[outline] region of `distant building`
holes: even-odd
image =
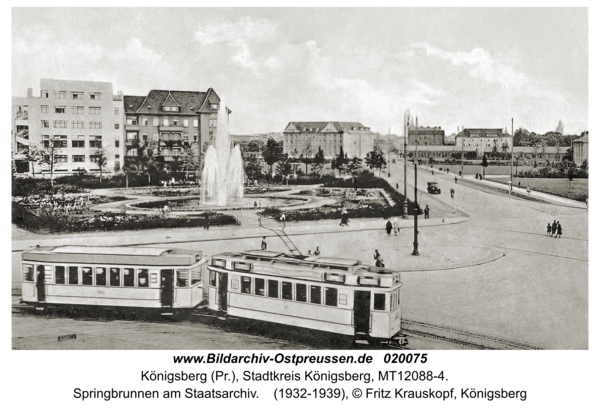
[[[562,121],[562,120],[559,119],[559,122],[555,130],[555,132],[560,133],[558,134],[563,135],[564,131],[564,125]]]
[[[485,155],[483,154],[493,152],[495,147],[498,152],[510,152],[513,142],[513,138],[511,135],[504,133],[501,128],[494,128],[490,129],[482,128],[465,128],[456,137],[456,145],[459,150],[470,151],[476,151],[479,157]]]
[[[341,147],[349,158],[357,157],[364,159],[368,152],[373,150],[376,136],[369,128],[358,122],[290,122],[286,127],[283,133],[283,152],[292,155],[302,155],[312,157],[317,153],[319,146],[323,150],[326,158],[330,159],[338,155]]]
[[[442,127],[420,127],[417,129],[412,128],[409,130],[407,144],[410,145],[430,145],[441,146],[445,145],[445,131],[440,128]]]
[[[77,171],[99,172],[97,151],[101,148],[105,151],[107,162],[102,171],[112,172],[120,169],[123,152],[123,147],[121,143],[123,128],[123,99],[121,93],[113,94],[112,84],[108,82],[79,81],[48,79],[40,79],[40,96],[34,96],[31,87],[27,93],[27,97],[13,98],[12,122],[13,128],[13,158],[18,173],[50,174],[49,165],[42,165],[27,162],[26,154],[30,146],[44,147],[49,145],[51,140],[55,140],[57,149],[53,170],[54,174],[67,174]]]
[[[589,148],[589,134],[586,130],[583,137],[572,142],[573,150],[573,158],[574,162],[578,165],[582,164],[584,160],[589,162],[588,156]]]
[[[213,89],[209,88],[206,92],[190,91],[152,90],[145,96],[124,96],[125,122],[125,136],[126,156],[129,162],[140,156],[156,156],[167,164],[176,161],[186,148],[191,148],[195,155],[199,155],[201,146],[204,151],[207,146],[213,143],[217,130],[217,121],[220,99]]]

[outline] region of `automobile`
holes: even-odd
[[[441,194],[441,190],[439,187],[437,182],[427,182],[428,187],[427,188],[428,193],[433,194]]]

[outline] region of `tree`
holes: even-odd
[[[546,139],[542,139],[540,143],[540,146],[542,154],[542,158],[546,158],[545,157],[546,150],[548,143]]]
[[[97,148],[92,152],[91,159],[93,162],[97,164],[100,172],[100,183],[102,183],[102,178],[103,172],[108,160],[108,158],[106,150],[102,148]]]
[[[281,176],[287,181],[287,177],[293,173],[292,166],[290,159],[286,154],[277,164],[276,169],[276,173]]]
[[[339,155],[335,158],[336,163],[335,165],[338,170],[338,176],[340,176],[340,172],[345,169],[346,165],[349,161],[347,157],[344,153],[343,148],[344,147],[340,146],[340,151]]]
[[[569,192],[571,188],[571,182],[573,179],[575,175],[575,171],[574,166],[569,166],[568,170],[567,171],[567,175],[569,182]]]
[[[483,176],[484,179],[485,177],[485,168],[489,166],[488,161],[484,153],[482,160],[481,166],[483,167],[483,172],[482,170]]]
[[[533,148],[534,156],[534,167],[537,167],[537,154],[540,148],[540,146],[536,143],[535,143],[532,148]]]
[[[191,171],[196,174],[200,167],[200,158],[194,154],[193,150],[189,146],[184,148],[183,153],[180,158],[181,165],[185,171],[185,176],[187,180],[188,177],[188,172]]]
[[[273,172],[273,166],[276,162],[280,161],[283,154],[283,144],[274,140],[273,138],[269,138],[266,147],[263,152],[263,158],[270,168],[269,179]]]
[[[251,180],[259,180],[262,176],[262,168],[260,162],[256,156],[252,155],[248,155],[244,160],[244,170],[247,177]]]
[[[263,141],[259,140],[253,139],[247,145],[245,150],[248,152],[261,152],[265,149],[265,145]]]
[[[377,147],[372,151],[368,152],[365,161],[366,165],[371,169],[378,169],[380,176],[381,170],[388,164],[381,150]]]
[[[354,157],[349,161],[348,168],[352,176],[354,186],[356,191],[358,188],[357,184],[359,173],[362,167],[362,161],[363,160],[358,157]]]
[[[324,152],[321,147],[320,145],[317,152],[315,155],[313,162],[314,162],[316,166],[315,167],[319,169],[319,172],[321,178],[322,176],[322,172],[324,165],[325,161],[325,157]]]
[[[28,162],[31,163],[31,168],[32,170],[33,176],[35,179],[35,165],[38,164],[42,163],[43,159],[43,152],[41,148],[35,145],[30,145],[25,153]]]
[[[129,175],[130,173],[134,173],[136,171],[136,167],[134,166],[130,163],[127,163],[122,166],[122,171],[124,172],[126,181],[126,189],[128,189],[129,181]]]
[[[515,131],[513,138],[513,146],[521,146],[521,142],[529,136],[529,132],[526,129],[520,128]]]
[[[54,166],[56,162],[56,156],[60,155],[61,151],[61,147],[63,146],[62,140],[55,136],[51,136],[48,140],[43,140],[41,143],[41,149],[40,149],[42,157],[41,159],[41,163],[49,166],[51,186],[53,187],[53,174]]]

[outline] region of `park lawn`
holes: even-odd
[[[524,188],[528,187],[532,190],[551,194],[571,199],[585,202],[585,201],[588,196],[588,179],[572,179],[569,190],[569,182],[567,178],[517,178],[513,177],[513,186],[518,186],[519,180],[521,183],[521,187]],[[493,178],[492,180],[503,183],[507,183],[510,177],[497,178]]]

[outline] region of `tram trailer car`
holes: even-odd
[[[78,246],[63,246],[59,247],[37,247],[22,253],[22,301],[41,309],[51,305],[110,307],[127,307],[147,309],[159,309],[164,312],[180,309],[194,308],[203,301],[203,278],[206,272],[206,260],[202,258],[202,252],[171,248],[90,247]]]
[[[356,260],[315,256],[302,256],[259,250],[240,253],[223,253],[212,257],[208,266],[209,277],[207,281],[208,297],[208,309],[215,311],[224,311],[230,316],[262,321],[304,328],[373,341],[399,341],[401,322],[400,291],[400,274],[388,269],[365,265]]]

